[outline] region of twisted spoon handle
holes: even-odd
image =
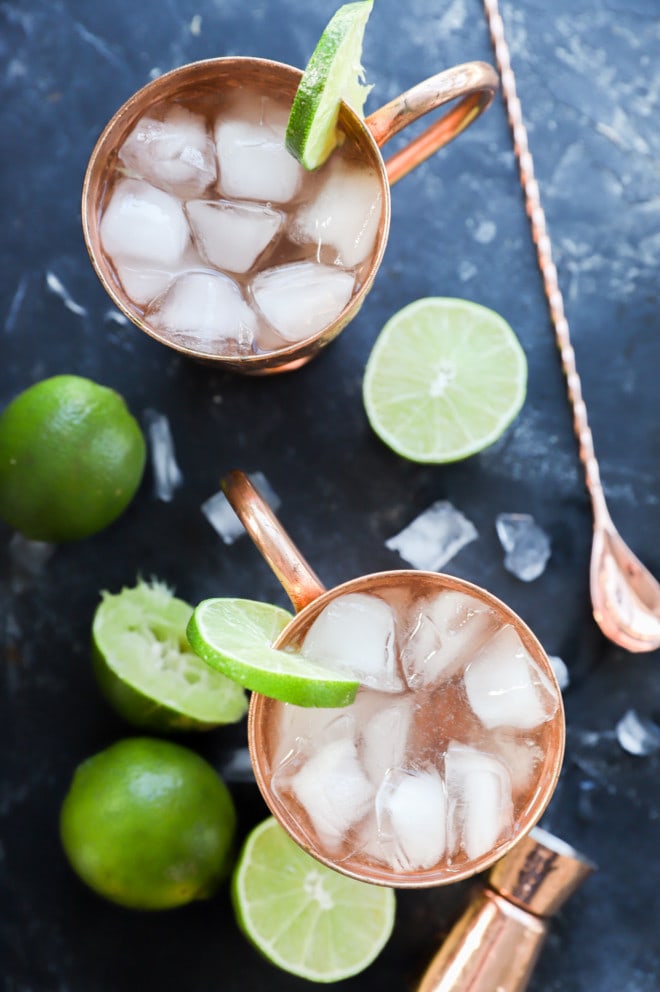
[[[501,78],[501,85],[519,167],[520,177],[540,270],[559,349],[573,415],[573,426],[579,445],[580,458],[584,466],[587,485],[596,517],[602,519],[607,512],[602,495],[602,486],[579,375],[576,367],[575,356],[554,261],[538,184],[536,178],[520,101],[517,95],[515,79],[497,0],[483,0],[493,47]]]

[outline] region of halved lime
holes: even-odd
[[[272,816],[253,829],[244,844],[232,877],[232,898],[238,924],[245,935],[268,960],[285,971],[311,981],[325,983],[339,981],[360,973],[374,961],[391,936],[395,918],[395,895],[393,890],[348,878],[319,863],[294,843]]]
[[[240,720],[247,712],[247,698],[241,687],[207,666],[191,649],[186,636],[186,627],[193,610],[191,605],[173,596],[163,583],[140,581],[135,588],[125,588],[118,594],[104,593],[94,616],[92,628],[92,654],[95,673],[104,695],[121,716],[133,725],[160,731],[206,729]]]
[[[371,87],[365,85],[361,59],[364,31],[374,0],[360,0],[340,6],[325,28],[300,81],[291,110],[286,133],[286,148],[308,170],[314,170],[323,164],[338,144],[337,123],[341,101],[347,102],[360,116]]]
[[[271,648],[273,642],[292,618],[288,612],[276,606],[250,600],[217,598],[205,600],[197,606],[188,626],[188,638],[193,649],[209,664],[244,687],[270,697],[304,707],[340,707],[352,703],[360,683],[301,657],[298,653]]]
[[[441,463],[459,460],[481,451],[500,437],[521,409],[526,394],[527,364],[523,349],[509,324],[493,310],[463,299],[431,297],[417,300],[393,315],[383,328],[368,359],[363,382],[363,400],[368,419],[376,434],[394,451],[405,458],[422,463]]]

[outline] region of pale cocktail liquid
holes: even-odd
[[[221,96],[212,91],[154,106],[127,133],[105,191],[100,222],[101,243],[118,281],[136,314],[175,344],[213,355],[252,355],[276,350],[311,337],[336,320],[365,281],[375,249],[383,208],[379,175],[359,158],[350,139],[337,149],[322,168],[310,174],[283,148],[290,103],[276,94],[238,86]]]
[[[294,823],[312,852],[358,873],[364,864],[395,875],[443,870],[462,874],[506,847],[539,811],[539,796],[558,771],[557,724],[563,717],[558,686],[541,650],[524,642],[518,625],[495,606],[458,590],[438,590],[431,582],[422,595],[389,580],[379,589],[376,576],[372,593],[347,593],[334,599],[286,645],[311,659],[357,675],[363,684],[353,705],[339,710],[307,709],[266,699],[260,719],[268,725],[263,766],[275,813]]]

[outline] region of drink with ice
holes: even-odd
[[[254,80],[219,90],[182,92],[149,108],[126,132],[105,185],[99,225],[100,243],[117,290],[125,294],[130,310],[163,340],[201,355],[238,357],[263,354],[296,345],[337,323],[365,284],[385,222],[381,178],[348,137],[319,171],[307,173],[283,146],[291,99],[270,86]]]
[[[463,878],[490,865],[538,820],[554,789],[563,750],[563,714],[559,689],[546,656],[531,633],[509,609],[481,589],[438,574],[401,571],[358,579],[308,606],[290,625],[283,644],[314,661],[357,674],[362,686],[352,706],[335,710],[309,710],[257,696],[251,716],[252,751],[258,760],[257,777],[274,814],[318,858],[358,877],[395,886],[442,884]]]

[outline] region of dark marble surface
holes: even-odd
[[[79,194],[87,158],[105,121],[132,92],[159,72],[202,57],[249,53],[303,66],[335,3],[294,0],[172,0],[92,4],[79,0],[4,0],[0,5],[0,159],[3,220],[0,238],[0,405],[34,381],[59,372],[83,373],[120,390],[138,417],[151,407],[169,416],[185,482],[169,505],[154,499],[149,473],[128,512],[104,533],[77,544],[59,547],[38,576],[18,587],[10,563],[8,527],[0,526],[3,636],[0,897],[0,964],[5,992],[130,992],[134,990],[300,990],[307,985],[269,966],[237,934],[226,887],[210,902],[159,915],[134,914],[101,902],[78,882],[63,859],[57,835],[58,810],[76,764],[130,731],[100,699],[90,669],[88,630],[100,590],[132,583],[138,573],[160,577],[193,603],[209,595],[236,595],[287,603],[277,583],[247,538],[225,548],[199,510],[226,469],[262,470],[282,499],[281,519],[326,584],[403,562],[384,542],[436,499],[449,499],[475,523],[480,536],[451,561],[446,570],[485,585],[515,608],[569,668],[567,761],[543,824],[597,862],[599,869],[557,916],[530,987],[535,992],[651,992],[659,987],[658,918],[659,755],[639,758],[623,752],[612,731],[627,709],[658,718],[658,656],[631,656],[606,641],[591,620],[588,581],[591,520],[559,364],[521,198],[511,143],[501,100],[456,142],[395,187],[390,242],[374,290],[350,328],[304,371],[268,380],[244,380],[188,362],[117,320],[86,257],[80,229]],[[552,5],[524,0],[502,5],[611,513],[623,535],[656,574],[660,573],[658,510],[660,438],[658,428],[660,215],[659,130],[660,11],[656,0],[560,0]],[[381,325],[400,306],[426,295],[459,295],[498,309],[516,329],[529,359],[529,393],[524,409],[504,438],[485,453],[450,467],[423,467],[403,462],[381,444],[368,428],[359,392],[365,362]],[[444,66],[476,58],[493,61],[479,0],[377,0],[368,29],[363,59],[374,87],[367,111]],[[470,892],[469,884],[399,896],[396,932],[379,960],[344,989],[410,989]],[[553,541],[545,575],[526,585],[506,572],[493,526],[497,512],[531,512]],[[191,745],[216,763],[245,739],[243,726],[195,738]],[[232,783],[243,835],[267,813],[253,783]]]

